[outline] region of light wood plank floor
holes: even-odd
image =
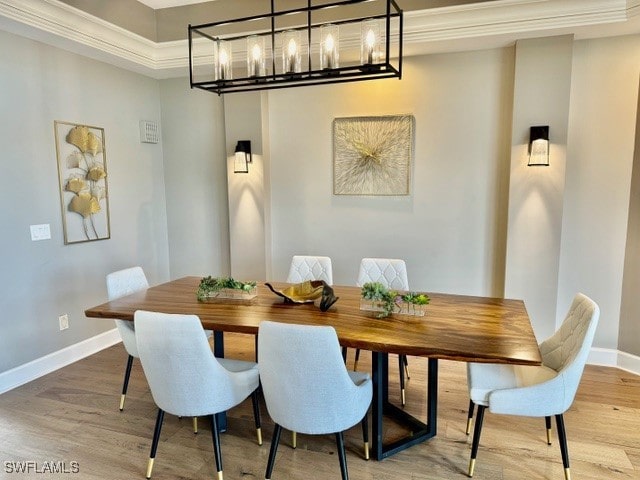
[[[0,478],[144,479],[156,411],[140,365],[135,362],[124,412],[117,411],[126,356],[122,345],[118,345],[0,396]],[[573,479],[606,479],[640,479],[640,377],[616,369],[587,366],[575,403],[565,415]],[[438,437],[380,462],[363,460],[361,450],[361,433],[358,425],[348,432],[346,438],[348,468],[351,480],[430,479],[464,479],[466,475],[471,439],[465,435],[467,396],[464,363],[441,361],[440,365]],[[478,480],[513,479],[563,479],[563,471],[557,441],[547,447],[543,420],[493,415],[487,413],[474,478]],[[200,419],[200,433],[194,436],[190,419],[180,419],[166,415],[153,474],[153,479],[212,479],[215,472],[209,425],[206,419]],[[249,400],[229,412],[229,430],[221,436],[225,479],[264,478],[273,424],[263,407],[263,446],[259,447],[255,441],[251,404]],[[272,479],[295,479],[340,478],[333,436],[317,437],[298,435],[298,448],[294,450],[287,445],[291,436],[284,432]],[[407,385],[407,409],[424,418],[426,359],[409,357],[411,379]],[[79,474],[18,474],[7,472],[7,462],[34,461],[40,467],[46,462],[78,462]],[[249,359],[253,358],[253,337],[229,334],[225,341],[229,357]],[[396,357],[391,357],[390,393],[398,398]],[[364,351],[360,369],[370,368],[370,356]],[[353,350],[349,350],[349,366],[353,364]],[[391,427],[389,437],[397,433]]]

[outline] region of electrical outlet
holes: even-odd
[[[59,327],[61,331],[69,328],[69,318],[67,314],[65,314],[58,317],[59,323]]]

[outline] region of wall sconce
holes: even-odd
[[[234,173],[248,173],[248,164],[252,162],[251,146],[250,141],[246,140],[239,140],[235,148]]]
[[[530,129],[529,156],[528,166],[549,166],[549,126],[532,126]]]

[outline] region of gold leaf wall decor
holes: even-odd
[[[410,115],[394,115],[390,116],[336,118],[333,122],[333,153],[334,195],[409,195],[410,173],[413,150],[414,117]]]
[[[65,244],[69,244],[110,238],[110,229],[107,180],[108,176],[106,162],[104,128],[58,121],[54,121],[54,128],[58,167],[64,238]]]

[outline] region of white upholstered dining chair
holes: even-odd
[[[265,321],[260,323],[258,335],[260,376],[267,409],[275,425],[265,478],[270,480],[273,469],[279,440],[282,427],[302,434],[335,434],[338,448],[338,455],[343,480],[348,479],[343,432],[358,423],[362,423],[365,446],[365,458],[368,458],[368,427],[367,414],[372,398],[372,381],[367,373],[347,371],[341,355],[337,334],[334,327],[287,324]]]
[[[374,282],[379,282],[387,288],[393,290],[400,290],[409,291],[409,284],[405,260],[397,259],[373,258],[363,258],[360,265],[357,283],[357,286],[362,287],[365,283]],[[401,393],[401,402],[404,407],[405,404],[405,373],[408,380],[409,378],[407,355],[398,355],[399,367],[399,374]],[[354,370],[357,369],[360,353],[358,348],[355,353]]]
[[[158,412],[147,469],[146,478],[150,478],[155,458],[165,411],[178,416],[210,416],[215,459],[218,480],[223,480],[223,472],[220,442],[215,414],[225,411],[239,404],[251,395],[258,440],[258,444],[262,444],[257,390],[259,383],[259,371],[256,363],[215,357],[210,347],[204,330],[197,315],[168,314],[138,310],[135,314],[136,339],[139,355],[154,401],[158,407]]]
[[[143,270],[138,266],[133,267],[113,272],[106,276],[106,281],[108,297],[109,301],[138,291],[147,289],[149,285]],[[138,354],[135,335],[134,325],[132,321],[118,320],[116,318],[115,323],[128,356],[120,401],[119,409],[123,411],[129,381],[134,358],[138,358]]]
[[[310,280],[323,280],[329,285],[333,285],[332,268],[332,263],[330,258],[326,256],[315,256],[293,255],[287,280],[287,283],[299,283]]]
[[[550,444],[551,416],[555,416],[561,453],[566,480],[570,480],[570,470],[567,443],[563,415],[572,405],[593,340],[599,317],[599,306],[592,300],[579,292],[574,299],[565,319],[560,327],[551,337],[540,344],[542,366],[525,366],[469,363],[467,367],[468,384],[470,399],[467,429],[468,435],[473,415],[474,405],[478,406],[468,473],[469,477],[473,475],[482,427],[484,413],[487,407],[491,413],[537,417],[544,417],[547,429],[547,443]]]

